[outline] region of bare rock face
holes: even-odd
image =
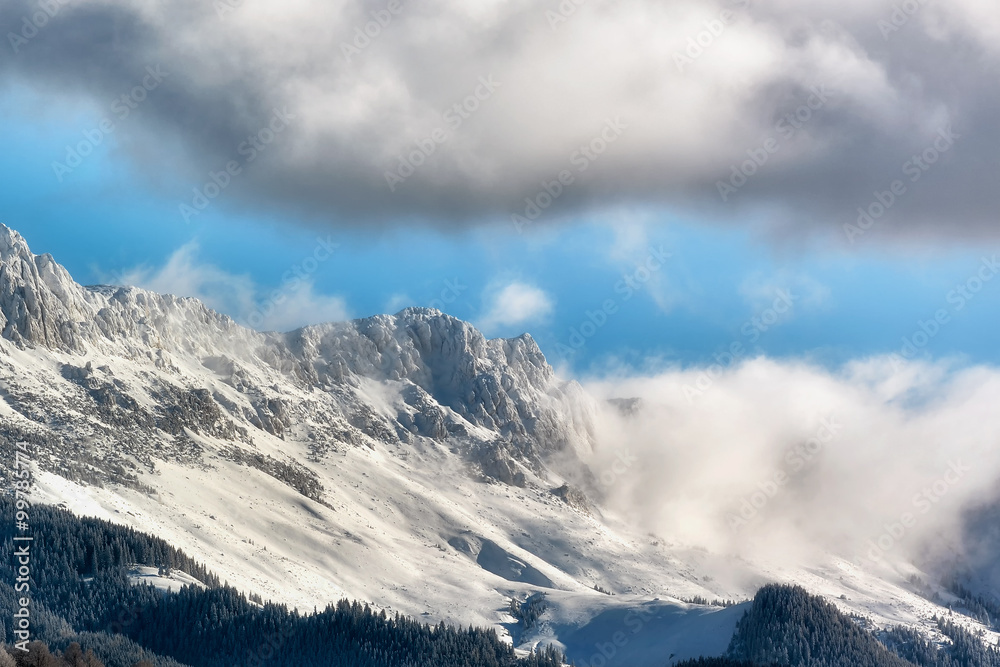
[[[92,313],[91,308],[66,271],[48,255],[36,256],[31,253],[24,239],[17,232],[0,226],[0,329],[3,337],[21,346],[40,346],[79,351],[81,343],[79,330],[73,325],[74,319],[82,319]]]
[[[404,410],[399,413],[397,419],[400,424],[414,433],[440,441],[446,439],[450,433],[449,426],[445,412],[427,392],[417,385],[410,385],[402,393],[403,400],[412,410]]]
[[[528,334],[512,340],[488,340],[471,325],[434,310],[411,308],[393,316],[378,316],[357,321],[309,327],[285,336],[292,353],[320,384],[350,383],[356,377],[413,384],[440,405],[446,406],[468,422],[513,439],[542,434],[551,446],[565,445],[567,438],[560,433],[558,407],[563,397],[557,389],[554,374],[534,340]],[[421,420],[440,437],[446,436],[447,427],[440,418],[420,408]]]
[[[567,484],[564,484],[560,487],[552,489],[552,493],[566,504],[586,514],[591,514],[592,510],[590,503],[586,495],[578,489]]]
[[[213,348],[230,349],[236,347],[253,349],[266,342],[265,336],[238,326],[232,319],[214,312],[197,300],[157,294],[140,289],[102,286],[85,288],[74,282],[68,272],[49,255],[33,256],[24,239],[16,232],[0,224],[0,336],[22,348],[38,348],[80,354],[97,351],[134,357],[163,365],[162,352],[197,354]]]
[[[255,426],[278,437],[283,437],[285,430],[291,427],[291,420],[287,406],[284,400],[280,398],[263,398],[254,402],[255,413],[250,416],[251,423]]]
[[[299,445],[316,462],[342,447],[395,448],[445,442],[487,478],[522,487],[549,455],[588,451],[594,435],[587,400],[578,385],[559,381],[532,337],[488,340],[474,326],[435,310],[415,308],[355,321],[316,325],[285,334],[263,334],[243,327],[194,299],[162,295],[131,287],[82,287],[50,255],[34,256],[19,233],[0,225],[0,398],[16,416],[0,419],[1,449],[28,433],[56,458],[71,456],[87,461],[88,479],[121,482],[167,458],[194,465],[211,465],[205,456],[217,449],[230,452],[229,460],[259,462],[254,438],[276,438],[288,444],[289,460]],[[295,461],[269,462],[263,469],[278,472]]]
[[[510,486],[525,487],[527,477],[521,469],[515,456],[501,443],[491,443],[478,449],[475,459],[478,463],[483,474],[487,477]]]

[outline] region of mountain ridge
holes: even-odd
[[[469,324],[432,309],[408,308],[395,315],[380,315],[348,322],[318,324],[286,333],[261,333],[242,327],[228,316],[214,312],[197,299],[162,295],[132,287],[84,287],[74,282],[68,272],[48,255],[34,255],[19,233],[0,225],[0,320],[2,336],[20,349],[40,348],[86,359],[90,354],[110,355],[142,363],[151,362],[160,370],[177,375],[184,365],[203,364],[240,393],[264,395],[276,381],[290,381],[306,391],[349,392],[365,380],[406,383],[404,402],[415,408],[398,413],[395,425],[365,423],[361,430],[397,442],[406,430],[438,438],[469,431],[462,421],[491,431],[536,464],[539,453],[529,440],[557,449],[570,447],[575,439],[587,443],[589,426],[560,424],[555,409],[539,410],[539,404],[583,395],[573,384],[558,383],[542,352],[528,333],[517,338],[489,340]],[[505,481],[514,481],[518,474],[510,465],[498,465],[497,475]],[[281,415],[258,414],[249,426],[282,419]],[[280,397],[264,399],[282,412]],[[119,397],[122,406],[132,403],[132,397]],[[81,377],[72,368],[64,377]],[[258,413],[275,410],[251,406]]]
[[[634,400],[600,404],[577,383],[559,378],[531,336],[490,340],[470,324],[435,310],[412,308],[390,315],[309,326],[288,333],[253,332],[194,299],[160,295],[132,287],[81,286],[49,255],[34,255],[20,234],[0,226],[0,454],[13,460],[19,442],[28,445],[36,474],[36,500],[162,536],[246,592],[308,608],[346,597],[368,601],[383,609],[463,626],[474,624],[499,628],[522,649],[550,643],[580,661],[637,617],[642,633],[616,654],[621,665],[660,665],[663,647],[680,658],[722,655],[738,619],[736,612],[682,600],[741,599],[772,579],[804,582],[848,608],[878,615],[888,623],[930,618],[942,608],[895,581],[835,557],[817,569],[782,570],[651,533],[626,514],[607,507],[603,465],[616,454],[600,441],[601,419],[632,419],[646,408]],[[510,603],[542,592],[551,606],[536,627],[517,630]],[[883,602],[904,600],[898,611]]]

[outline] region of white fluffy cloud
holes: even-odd
[[[260,288],[248,275],[237,275],[200,260],[197,243],[189,243],[176,250],[162,267],[135,267],[117,275],[105,276],[109,283],[141,287],[155,292],[197,298],[216,311],[229,315],[239,323],[263,331],[287,331],[311,324],[345,320],[349,317],[346,303],[343,297],[317,294],[312,283],[307,280],[298,280],[273,290]]]
[[[806,3],[711,0],[587,2],[557,20],[558,2],[442,0],[405,4],[393,15],[382,2],[247,0],[221,16],[215,3],[187,0],[160,4],[137,0],[80,0],[67,7],[0,70],[66,95],[79,94],[81,81],[101,105],[136,85],[147,65],[160,64],[170,74],[120,134],[137,159],[161,179],[165,144],[188,148],[190,163],[170,162],[174,175],[199,185],[231,159],[244,159],[237,147],[265,128],[275,109],[286,109],[294,118],[227,190],[227,201],[279,204],[325,218],[362,224],[415,217],[447,224],[472,224],[524,210],[526,197],[555,196],[541,223],[592,206],[627,202],[678,207],[705,215],[740,220],[766,219],[774,228],[795,232],[849,223],[897,178],[908,186],[879,223],[878,239],[897,233],[996,234],[997,191],[989,165],[1000,150],[1000,97],[990,85],[1000,53],[995,7],[981,0],[925,5],[913,16],[894,17],[891,3],[821,1]],[[904,162],[931,147],[939,131],[951,125],[961,138],[912,183],[903,172]],[[37,9],[33,0],[9,0],[0,7],[0,25],[16,26]],[[573,175],[572,185],[551,186],[562,169]],[[620,119],[621,135],[604,130],[609,120]],[[721,201],[720,182],[736,188]],[[390,190],[387,172],[404,179]],[[114,31],[116,48],[108,50],[105,36]]]
[[[756,312],[772,307],[775,301],[789,300],[794,308],[814,308],[822,306],[830,296],[830,289],[810,276],[785,270],[780,270],[770,273],[756,272],[746,277],[738,289],[748,306]]]
[[[515,281],[504,286],[488,288],[485,298],[485,312],[477,324],[485,333],[537,322],[550,314],[553,308],[552,298],[544,291],[537,287],[521,282]]]
[[[642,409],[628,418],[610,409],[601,421],[597,440],[603,444],[592,467],[612,507],[670,540],[744,556],[804,558],[809,553],[835,554],[869,566],[954,550],[972,556],[995,552],[995,545],[979,550],[977,537],[963,533],[971,510],[999,498],[1000,462],[995,453],[1000,424],[995,407],[1000,398],[1000,370],[986,367],[958,368],[943,364],[914,363],[887,357],[860,361],[833,372],[805,363],[755,359],[730,369],[678,369],[654,376],[610,379],[586,383],[598,397],[641,397]],[[994,559],[973,564],[985,568],[984,575],[1000,575]]]

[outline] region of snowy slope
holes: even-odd
[[[598,448],[592,419],[599,406],[576,384],[559,380],[530,336],[490,341],[470,325],[433,310],[409,309],[397,315],[311,327],[287,334],[250,332],[194,300],[163,296],[133,288],[81,287],[49,256],[35,256],[17,233],[0,225],[0,448],[11,457],[15,442],[30,442],[36,469],[37,499],[128,525],[163,538],[204,563],[230,585],[308,610],[347,596],[430,621],[497,626],[521,648],[554,642],[582,665],[603,654],[609,665],[650,665],[724,651],[741,610],[686,604],[681,599],[745,599],[769,581],[797,582],[878,624],[905,623],[931,631],[930,616],[946,613],[906,584],[913,568],[871,570],[832,555],[806,568],[777,567],[643,533],[601,505],[601,490],[587,464]],[[526,632],[514,626],[508,602],[545,590],[550,607],[537,626]]]
[[[169,576],[161,575],[156,567],[135,566],[129,570],[129,580],[138,585],[151,585],[163,593],[180,591],[185,586],[192,586],[204,588],[203,584],[193,577],[181,571],[175,570],[171,572]]]

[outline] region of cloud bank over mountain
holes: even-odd
[[[105,115],[158,67],[163,81],[134,103],[141,111],[114,138],[153,181],[166,160],[191,184],[177,198],[196,212],[222,190],[247,207],[264,205],[330,222],[364,226],[418,219],[445,226],[465,226],[519,215],[538,226],[575,212],[628,202],[749,224],[763,219],[773,232],[793,235],[821,228],[857,242],[877,236],[993,237],[998,200],[995,182],[1000,97],[994,87],[982,85],[998,64],[1000,21],[991,5],[981,0],[934,5],[913,0],[900,3],[676,2],[559,3],[438,1],[427,3],[298,1],[276,5],[260,0],[150,3],[139,0],[81,0],[71,3],[11,0],[0,9],[7,50],[0,72],[61,104],[81,98]],[[863,235],[842,230],[854,223]]]
[[[1000,376],[994,368],[911,362],[892,356],[863,360],[833,372],[806,363],[758,358],[733,366],[669,370],[659,375],[600,380],[585,384],[590,393],[610,398],[635,397],[642,399],[636,411],[609,410],[600,422],[597,439],[603,444],[597,469],[611,506],[652,531],[714,551],[802,564],[819,554],[838,554],[868,568],[960,556],[985,577],[996,577],[995,548],[995,535],[969,528],[984,521],[983,508],[996,507],[1000,467],[994,455],[997,427],[994,408],[1000,393]]]

